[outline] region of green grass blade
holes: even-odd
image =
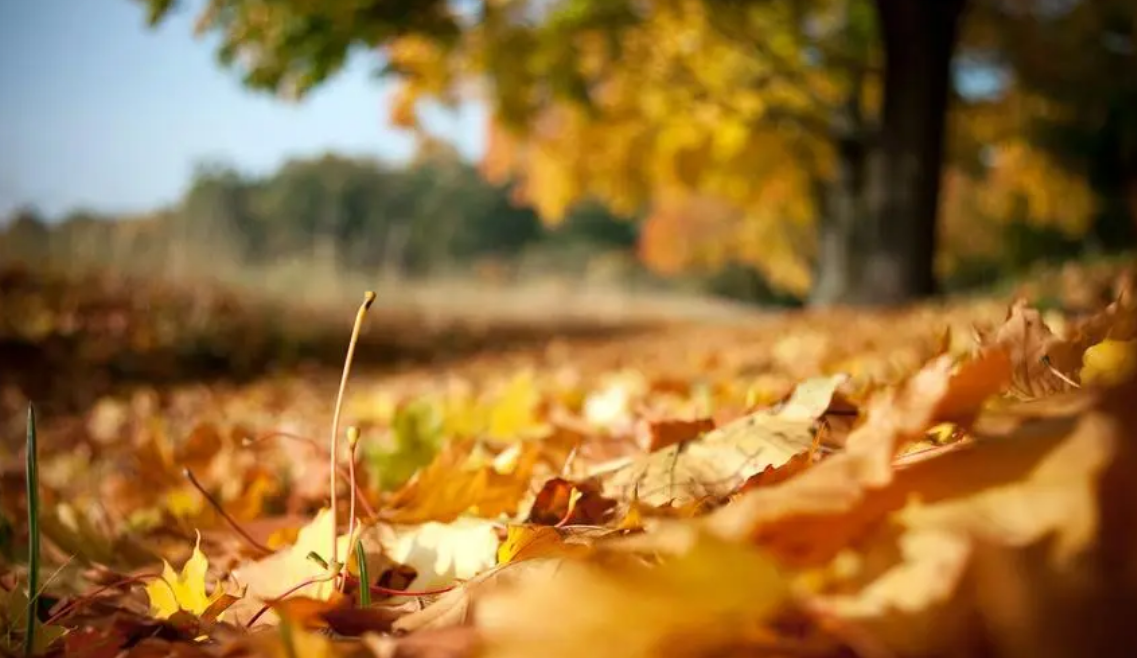
[[[39,514],[37,441],[34,406],[29,403],[27,419],[27,464],[26,468],[28,525],[28,558],[29,562],[28,579],[28,607],[26,613],[26,629],[24,641],[24,656],[29,657],[34,656],[35,635],[37,619],[37,607],[39,595],[39,565],[40,549],[38,519]]]
[[[295,645],[293,635],[293,627],[287,620],[282,617],[280,622],[279,629],[282,645],[286,658],[299,658]]]
[[[370,585],[366,556],[361,539],[357,539],[355,543],[355,550],[359,573],[360,582],[359,593],[359,601],[360,607],[367,607],[371,604]]]

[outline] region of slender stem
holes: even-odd
[[[351,496],[349,506],[349,515],[348,538],[354,537],[356,522],[356,516],[355,509],[356,505],[355,472],[355,456],[359,435],[357,428],[353,427],[348,427],[349,449],[349,476]],[[346,578],[342,578],[338,581],[342,592],[346,584]],[[345,556],[345,568],[348,561]]]
[[[329,438],[329,492],[332,521],[331,542],[331,555],[330,562],[334,564],[338,563],[337,530],[337,452],[339,429],[344,395],[354,356],[354,352],[365,315],[376,298],[374,291],[367,291],[357,312],[348,347],[332,420],[331,434]]]
[[[24,655],[30,658],[34,653],[34,643],[37,619],[39,576],[40,542],[38,522],[39,510],[38,481],[38,457],[35,413],[33,404],[29,404],[27,415],[26,447],[27,455],[26,472],[28,519],[28,551],[29,555],[28,590],[28,603],[26,613],[26,627],[24,639]]]
[[[196,478],[190,469],[187,467],[182,470],[184,475],[198,491],[209,503],[214,510],[225,520],[232,529],[252,547],[265,555],[272,554],[274,551],[255,539],[244,530],[236,520],[232,518],[222,506],[204,487]]]
[[[456,586],[452,585],[434,589],[426,590],[398,590],[376,585],[368,585],[370,591],[390,596],[426,596],[444,594],[453,590]]]
[[[358,430],[349,427],[349,431],[354,430],[351,437],[349,455],[349,466],[348,466],[351,495],[349,506],[349,519],[348,536],[352,537],[354,533],[356,522],[356,498],[358,497],[356,493],[356,448],[358,440]]]

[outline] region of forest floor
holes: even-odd
[[[1137,320],[1132,271],[1113,266],[1069,269],[1033,280],[1010,296],[979,295],[894,310],[754,311],[728,306],[642,305],[635,313],[589,312],[578,300],[548,294],[502,318],[485,311],[450,314],[377,300],[363,321],[338,425],[336,509],[329,515],[328,440],[355,308],[292,308],[250,300],[216,288],[167,286],[104,275],[78,279],[11,269],[0,272],[0,546],[0,653],[22,651],[26,636],[29,526],[24,466],[27,404],[36,403],[39,477],[35,515],[41,545],[35,649],[38,653],[81,656],[530,655],[775,655],[1064,655],[1108,652],[1137,633],[1116,611],[1137,596],[1137,423],[1130,400],[1137,399]],[[1089,632],[1082,622],[1093,617],[1104,631]],[[352,426],[357,448],[341,437]]]

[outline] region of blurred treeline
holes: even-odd
[[[614,216],[598,204],[585,204],[573,212],[563,224],[552,228],[542,223],[531,209],[512,201],[509,188],[488,183],[472,165],[447,146],[433,143],[405,165],[333,154],[289,161],[272,174],[258,178],[221,163],[199,164],[183,198],[172,207],[123,218],[79,209],[58,218],[45,217],[31,207],[15,211],[0,234],[0,260],[61,269],[104,268],[169,279],[220,278],[266,274],[281,286],[324,284],[351,274],[373,279],[418,280],[476,276],[486,283],[507,284],[524,278],[551,275],[654,287],[659,282],[635,262],[638,222]]]
[[[654,270],[639,238],[646,216],[617,216],[597,202],[575,206],[562,222],[552,227],[527,205],[517,202],[511,187],[493,184],[450,146],[428,141],[411,162],[395,164],[375,159],[331,154],[290,161],[268,176],[252,176],[223,163],[199,164],[183,198],[171,207],[137,215],[119,216],[79,209],[60,217],[46,217],[30,207],[13,212],[0,231],[0,261],[62,270],[107,269],[164,280],[216,280],[283,292],[333,293],[367,281],[408,282],[460,280],[478,285],[505,286],[554,277],[558,280],[630,290],[676,289],[760,303],[799,304],[802,300],[777,289],[752,265],[730,257],[665,276]],[[1071,156],[1097,160],[1088,183],[1098,197],[1092,222],[1074,229],[1038,221],[1024,200],[997,222],[963,210],[974,190],[956,189],[949,173],[946,202],[950,205],[946,230],[956,236],[942,244],[945,288],[952,291],[968,290],[1026,274],[1035,266],[1114,253],[1134,245],[1133,209],[1121,181],[1114,181],[1119,168],[1108,160],[1110,134],[1062,134]]]

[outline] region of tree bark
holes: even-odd
[[[897,305],[935,294],[934,264],[937,216],[951,75],[950,65],[966,0],[876,0],[878,21],[883,38],[885,61],[883,100],[878,129],[871,131],[852,129],[838,135],[838,172],[828,188],[819,235],[817,278],[811,301],[816,304]]]

